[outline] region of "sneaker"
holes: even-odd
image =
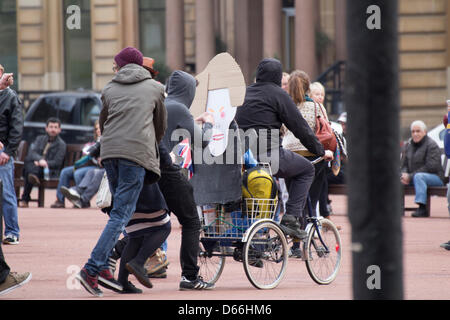
[[[148,277],[151,278],[167,278],[167,267],[165,267],[153,273],[148,273]]]
[[[282,219],[280,223],[280,227],[285,234],[297,239],[303,240],[304,239],[308,236],[308,233],[304,230],[301,229],[301,225],[297,218],[296,217],[291,215],[285,214]]]
[[[122,285],[116,280],[115,280],[113,275],[110,270],[111,269],[105,269],[100,272],[98,276],[98,283],[102,286],[113,291],[118,292],[122,291],[123,289]]]
[[[139,282],[143,285],[148,288],[152,288],[153,286],[148,277],[146,269],[142,266],[137,265],[133,260],[129,262],[128,262],[125,267],[130,273],[134,275]]]
[[[141,294],[144,292],[140,289],[139,289],[133,285],[129,280],[127,283],[127,284],[122,285],[123,289],[120,293],[125,294]]]
[[[147,260],[144,266],[147,270],[147,274],[152,274],[169,265],[169,261],[168,260],[165,252],[159,248],[158,248],[153,255],[149,258]]]
[[[17,245],[19,244],[19,240],[17,236],[11,235],[7,235],[3,241],[3,244],[8,245]]]
[[[64,186],[61,187],[61,192],[68,200],[74,204],[76,208],[82,208],[81,196],[80,195],[76,190],[72,188],[68,188]]]
[[[299,248],[291,248],[289,251],[289,257],[300,259],[302,258],[302,250]]]
[[[103,293],[98,287],[98,276],[90,276],[87,271],[84,267],[76,277],[76,279],[80,281],[81,285],[90,293],[95,296],[99,297],[103,297]]]
[[[28,272],[21,274],[14,272],[10,272],[4,282],[0,284],[0,295],[6,294],[7,293],[15,289],[16,289],[30,281],[32,277],[32,274]]]
[[[210,290],[214,288],[215,286],[214,284],[208,283],[204,281],[203,280],[201,276],[198,276],[197,279],[193,280],[189,280],[185,277],[183,276],[180,282],[179,289],[179,290],[183,291],[190,290]]]
[[[115,257],[112,257],[112,256],[108,258],[108,261],[109,269],[112,275],[114,275],[116,268],[117,263],[117,259],[113,258]]]
[[[39,177],[34,174],[28,174],[28,182],[33,185],[36,186],[40,186],[40,181]]]
[[[57,200],[58,201],[56,201],[49,207],[52,208],[65,208],[65,204]]]
[[[447,250],[450,250],[450,241],[446,242],[448,243],[444,243],[439,246]]]

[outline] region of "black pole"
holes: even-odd
[[[347,0],[347,28],[348,50],[346,93],[346,106],[348,113],[348,142],[350,156],[348,170],[349,200],[349,216],[352,227],[353,291],[354,299],[403,299],[403,275],[399,169],[400,145],[399,127],[398,36],[397,26],[398,14],[397,0]]]

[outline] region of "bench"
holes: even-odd
[[[445,185],[441,187],[428,187],[427,192],[427,217],[431,216],[430,215],[431,201],[431,196],[446,197],[447,195],[447,183],[449,182],[450,168],[450,161],[445,155],[444,151],[442,149],[442,165],[444,169],[445,181]],[[341,185],[337,185],[329,184],[328,194],[343,195],[347,195],[347,185],[343,184]],[[404,208],[403,215],[405,211],[412,211],[416,210],[416,207],[404,207],[404,196],[407,195],[415,195],[415,190],[413,186],[403,186],[403,204],[402,208]]]
[[[22,141],[19,146],[17,159],[14,164],[15,166],[15,173],[14,180],[15,192],[19,202],[20,196],[20,188],[24,187],[23,170],[24,162],[28,148],[28,145],[26,141]],[[84,144],[67,144],[66,154],[64,160],[63,168],[70,166],[73,166],[76,161],[82,157]],[[38,202],[38,207],[44,207],[45,199],[45,189],[51,189],[57,188],[60,179],[52,179],[48,180],[40,179],[40,185],[38,188],[38,199],[30,199],[31,202]]]
[[[431,216],[430,215],[431,201],[431,196],[447,197],[447,186],[441,187],[428,187],[427,192],[427,217]],[[344,184],[340,185],[329,185],[328,193],[336,195],[347,195],[347,185]],[[413,186],[405,186],[403,189],[403,195],[415,195],[415,190]],[[404,207],[404,198],[403,196],[403,205],[404,211],[414,211],[417,208],[413,207]]]

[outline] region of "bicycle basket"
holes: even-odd
[[[247,198],[243,199],[242,209],[243,213],[247,215],[251,220],[264,219],[273,219],[277,209],[278,203],[278,199],[269,199]]]

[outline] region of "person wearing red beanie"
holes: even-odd
[[[143,54],[135,48],[127,47],[119,52],[114,59],[114,66],[115,76],[103,89],[101,98],[103,105],[99,119],[100,128],[102,133],[100,156],[107,175],[111,193],[114,200],[109,212],[109,219],[87,262],[77,276],[83,287],[95,297],[104,295],[97,285],[119,292],[129,291],[125,284],[120,283],[115,279],[109,268],[108,259],[117,240],[134,213],[140,192],[144,184],[151,184],[159,180],[161,175],[158,145],[162,139],[167,125],[167,113],[164,104],[164,86],[153,80],[150,74],[143,66]]]
[[[114,59],[119,69],[120,69],[126,65],[132,63],[141,66],[143,65],[143,59],[144,57],[142,53],[137,49],[133,47],[127,47],[122,50],[116,55]]]

